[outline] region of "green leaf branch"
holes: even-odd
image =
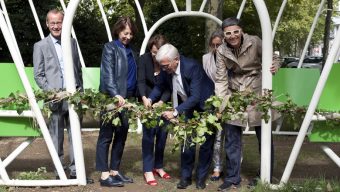
[[[202,112],[195,111],[192,118],[187,118],[183,114],[167,123],[162,117],[162,112],[172,110],[171,103],[164,103],[162,106],[154,108],[145,108],[143,104],[135,100],[127,100],[123,106],[117,106],[118,99],[87,88],[82,92],[75,92],[73,95],[65,91],[51,91],[47,92],[39,90],[35,92],[36,101],[43,104],[42,112],[48,116],[51,112],[48,106],[49,104],[59,102],[66,100],[69,104],[73,104],[75,110],[80,114],[89,113],[96,118],[102,118],[102,123],[111,123],[114,125],[120,125],[119,113],[124,112],[128,116],[130,129],[134,132],[137,128],[137,120],[138,118],[145,128],[153,128],[157,126],[162,126],[166,123],[166,128],[173,137],[174,143],[173,150],[178,150],[182,147],[189,147],[196,144],[202,145],[206,140],[206,135],[211,135],[217,130],[222,130],[221,124],[230,120],[241,119],[245,119],[248,106],[255,106],[257,111],[261,112],[263,120],[269,121],[268,111],[271,109],[275,110],[289,118],[295,120],[303,118],[306,111],[306,107],[299,107],[287,96],[288,99],[284,102],[277,104],[271,90],[265,90],[261,96],[253,92],[236,92],[224,98],[220,98],[216,96],[212,96],[206,100],[206,110]],[[0,109],[11,110],[17,110],[18,114],[25,110],[29,110],[29,103],[26,94],[18,93],[12,93],[6,98],[0,98]],[[316,114],[324,114],[326,118],[330,119],[339,120],[340,116],[333,113],[321,111],[317,111]]]

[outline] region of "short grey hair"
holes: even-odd
[[[156,58],[156,59],[159,64],[162,59],[167,58],[172,61],[177,57],[179,56],[179,53],[176,47],[175,47],[171,44],[167,43],[160,47],[160,48],[157,53]]]

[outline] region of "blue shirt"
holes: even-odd
[[[115,44],[119,47],[123,48],[125,50],[128,61],[128,70],[127,87],[127,91],[134,91],[136,90],[137,82],[137,69],[135,60],[133,56],[132,49],[128,46],[129,45],[125,46],[118,40],[115,40]]]

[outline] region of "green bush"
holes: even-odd
[[[26,172],[22,172],[18,175],[17,179],[24,180],[42,180],[47,179],[46,173],[47,173],[46,167],[42,167],[38,168],[36,172],[32,171]],[[1,192],[1,189],[0,191]]]

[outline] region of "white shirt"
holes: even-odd
[[[179,60],[177,68],[174,74],[173,75],[172,79],[173,85],[173,99],[174,107],[177,107],[178,105],[177,94],[181,97],[182,101],[185,101],[187,98],[187,96],[184,89],[182,80],[180,70],[180,62]]]

